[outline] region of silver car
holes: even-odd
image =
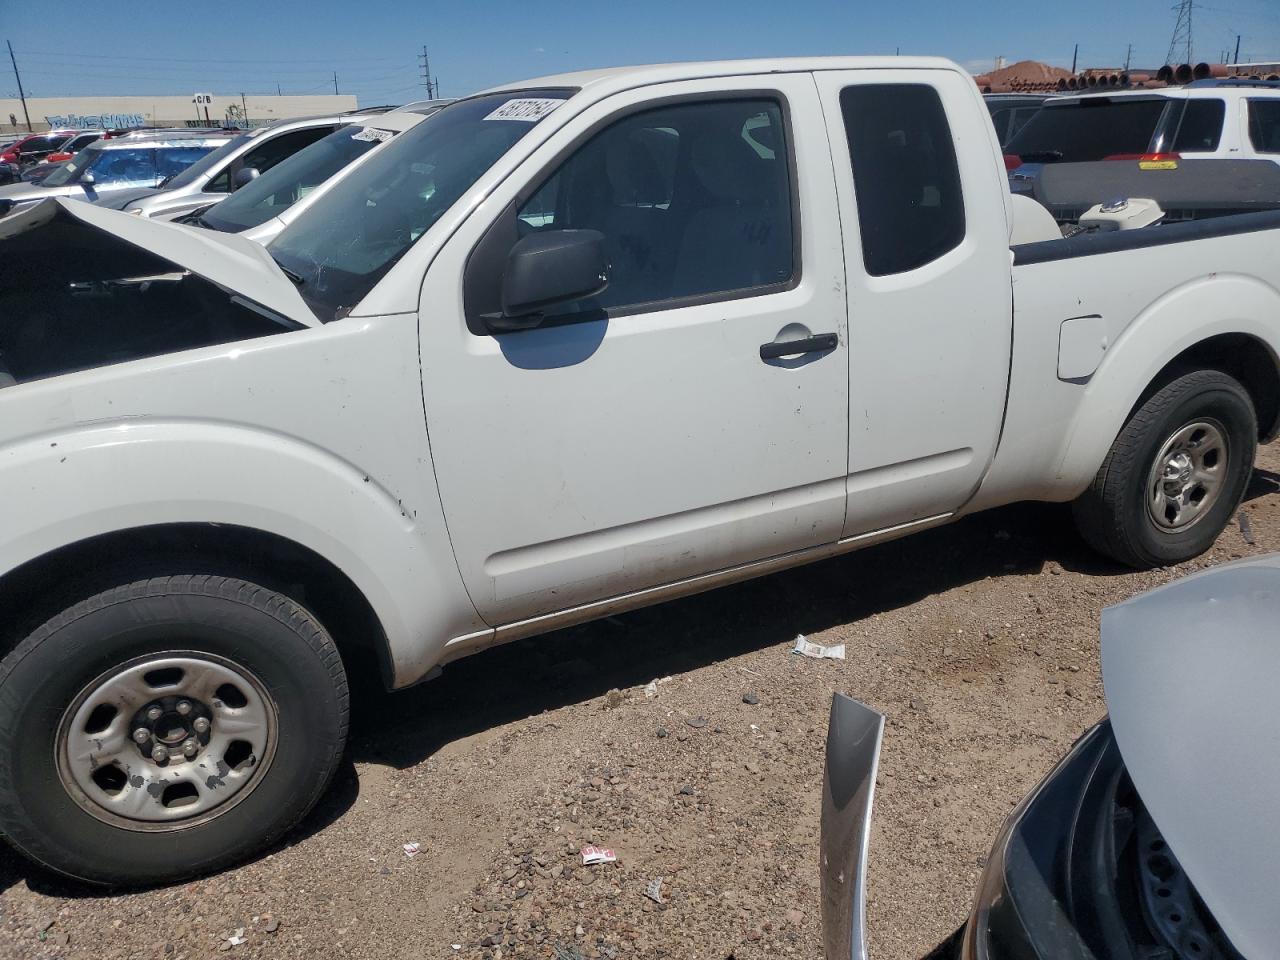
[[[177,222],[222,232],[238,233],[262,244],[267,243],[318,197],[323,195],[350,171],[374,155],[401,133],[414,126],[451,101],[441,100],[420,103],[345,126],[298,152],[226,199],[178,218]]]
[[[218,150],[161,185],[152,185],[118,194],[100,203],[105,206],[150,218],[173,219],[220,200],[285,159],[343,126],[370,118],[386,111],[379,109],[340,115],[331,115],[284,120],[234,136]]]
[[[162,182],[175,177],[227,142],[227,134],[201,132],[196,134],[168,133],[153,137],[132,137],[95,141],[58,169],[54,170],[38,183],[22,182],[0,188],[0,215],[50,197],[58,196],[89,201],[97,201],[126,192],[157,187]]]

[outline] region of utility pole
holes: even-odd
[[[245,93],[241,91],[242,109],[242,116],[246,131],[250,128],[247,112],[247,105]]]
[[[427,99],[432,100],[437,98],[438,86],[430,71],[429,59],[427,46],[423,44],[422,53],[419,55],[422,79],[427,95]]]
[[[1177,16],[1174,30],[1166,59],[1166,64],[1173,64],[1179,48],[1184,51],[1182,62],[1189,64],[1193,62],[1193,43],[1192,20],[1194,0],[1180,0],[1176,8]]]
[[[336,70],[333,73],[333,78],[335,95],[339,95],[338,84],[338,80]]]
[[[1074,47],[1071,71],[1072,75],[1075,75],[1077,71],[1078,51],[1078,43],[1076,43]]]
[[[1233,62],[1235,64],[1239,64],[1239,52],[1240,48],[1241,36],[1237,34],[1237,38],[1235,48],[1235,52]]]
[[[1124,70],[1126,73],[1130,70],[1132,50],[1132,43],[1129,43],[1127,49],[1124,65]]]
[[[278,96],[282,96],[281,87],[279,81],[277,81],[277,94]]]
[[[25,94],[20,77],[12,47],[11,41],[7,41],[8,48],[10,55],[18,87],[19,95],[23,106],[24,116],[28,132],[32,132],[32,128],[26,101]]]

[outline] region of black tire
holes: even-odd
[[[309,613],[287,597],[243,580],[211,575],[180,575],[147,579],[115,587],[78,602],[38,627],[0,663],[0,830],[23,854],[59,873],[94,884],[135,886],[171,882],[214,871],[244,860],[278,840],[310,810],[330,782],[340,760],[348,731],[348,688],[343,665],[332,639]],[[77,802],[60,761],[59,736],[70,706],[98,680],[125,664],[177,650],[233,665],[258,679],[274,720],[273,751],[234,801],[209,818],[148,833],[105,821],[85,808],[94,806],[85,796]]]
[[[1114,442],[1089,489],[1072,505],[1076,525],[1084,539],[1098,552],[1130,566],[1144,568],[1176,564],[1190,559],[1210,549],[1240,505],[1253,468],[1257,444],[1257,417],[1249,394],[1236,379],[1220,371],[1203,369],[1184,373],[1156,391],[1137,409]],[[1183,427],[1202,421],[1219,426],[1226,439],[1227,463],[1213,503],[1191,523],[1182,529],[1164,529],[1153,519],[1148,508],[1148,486],[1155,463],[1167,440]]]

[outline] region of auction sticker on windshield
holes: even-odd
[[[394,135],[393,131],[386,130],[370,127],[360,130],[352,135],[352,139],[357,141],[368,142],[376,141],[383,142],[391,139]]]
[[[542,98],[511,99],[484,117],[485,120],[509,120],[531,122],[535,122],[546,116],[564,102],[560,99]]]

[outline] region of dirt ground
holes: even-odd
[[[919,960],[962,924],[993,836],[1010,809],[1105,709],[1096,656],[1100,608],[1206,565],[1280,548],[1280,444],[1263,450],[1245,507],[1254,544],[1232,523],[1210,554],[1176,569],[1137,574],[1100,561],[1075,537],[1066,507],[1025,504],[813,566],[486,652],[447,668],[441,679],[397,695],[359,686],[349,755],[326,799],[285,844],[238,870],[172,887],[114,896],[68,884],[0,849],[0,956],[18,958],[433,958],[818,958],[818,825],[826,720],[832,692],[844,691],[887,713],[869,875],[871,955],[882,960]],[[846,661],[804,659],[788,652],[797,634],[848,646]],[[616,849],[617,864],[583,868],[576,852],[590,842]],[[664,906],[645,898],[646,885],[661,876]],[[411,840],[422,846],[412,859],[401,850]],[[648,699],[643,686],[669,676]]]

